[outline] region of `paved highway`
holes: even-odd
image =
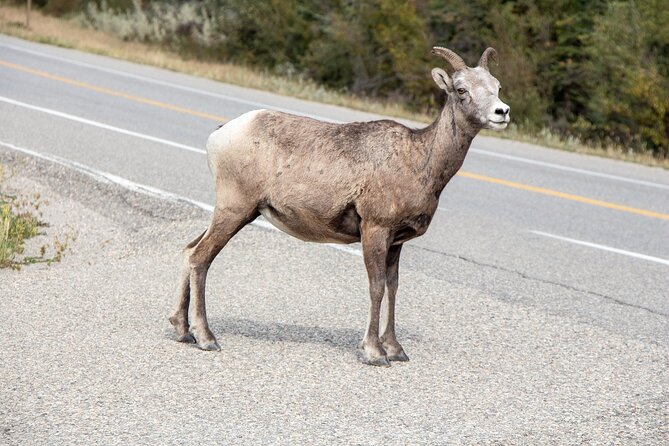
[[[624,341],[666,350],[669,346],[669,172],[661,169],[559,151],[488,137],[477,137],[461,171],[444,190],[439,209],[426,235],[411,242],[405,258],[407,274],[418,270],[428,289],[441,286],[474,289],[495,301],[587,327]],[[273,108],[335,121],[367,120],[380,118],[366,113],[279,96],[125,62],[0,36],[0,146],[14,150],[37,152],[201,203],[213,205],[213,189],[202,148],[207,137],[219,124],[256,108]],[[343,254],[327,247],[315,253],[357,257],[355,248]],[[401,327],[403,312],[425,310],[425,303],[418,309],[398,308]],[[667,385],[664,381],[662,406],[667,414]],[[455,263],[467,266],[464,271],[444,268]],[[399,300],[403,299],[401,274]],[[342,270],[335,277],[347,277]]]

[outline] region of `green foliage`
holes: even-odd
[[[440,99],[428,73],[432,65],[444,66],[443,61],[428,56],[431,45],[447,46],[461,54],[472,66],[488,45],[497,48],[501,65],[492,69],[503,85],[502,98],[510,104],[514,123],[533,133],[545,129],[566,139],[575,137],[599,144],[616,143],[638,151],[649,150],[659,157],[669,157],[669,10],[665,0],[471,0],[466,2],[442,0],[255,0],[190,0],[181,2],[164,0],[43,0],[45,10],[68,12],[85,9],[84,20],[93,27],[109,31],[128,40],[140,40],[164,45],[188,58],[231,61],[266,69],[278,74],[315,81],[327,87],[363,96],[401,102],[414,111],[433,111]]]
[[[584,131],[595,137],[608,138],[638,147],[648,145],[659,157],[669,158],[669,10],[664,2],[659,0],[645,0],[643,1],[615,2],[610,4],[605,14],[596,20],[592,44],[589,49],[592,53],[592,63],[586,67],[591,77],[598,80],[592,91],[587,113],[579,124]]]
[[[309,0],[303,1],[268,0],[264,1],[228,0],[221,3],[220,10],[222,25],[225,35],[225,43],[221,48],[222,55],[229,60],[259,66],[263,66],[292,74],[312,38],[309,23],[309,11],[318,3]]]
[[[498,8],[494,8],[487,16],[489,22],[487,36],[473,51],[471,58],[476,56],[481,47],[493,46],[499,52],[499,67],[492,69],[503,87],[501,96],[510,105],[514,122],[520,123],[529,130],[538,130],[549,125],[551,121],[549,113],[549,102],[542,80],[542,74],[540,70],[542,53],[532,49],[547,39],[546,22],[536,7],[531,5],[522,9],[510,2]]]
[[[53,15],[57,16],[61,16],[78,10],[81,6],[83,0],[43,0],[36,2],[38,7],[42,7],[44,12]]]
[[[367,2],[355,2],[331,9],[323,18],[319,33],[310,44],[308,54],[300,62],[310,77],[330,87],[343,88],[361,95],[392,97],[420,105],[429,91],[429,84],[424,81],[429,68],[426,50],[429,46],[424,22],[413,4],[399,0],[375,0]]]

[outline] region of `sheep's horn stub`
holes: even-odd
[[[497,53],[495,49],[491,47],[488,47],[482,54],[478,65],[484,68],[489,71],[488,64],[489,59],[492,59],[495,63],[496,64],[498,63],[497,58]]]
[[[467,67],[465,63],[461,57],[454,52],[446,48],[440,47],[433,47],[432,54],[439,56],[448,61],[452,66],[455,71],[458,71],[466,68]]]

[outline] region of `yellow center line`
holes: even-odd
[[[460,170],[458,175],[463,177],[505,186],[541,194],[601,207],[641,215],[648,217],[656,218],[665,220],[669,220],[669,214],[660,213],[599,200],[539,187],[529,185],[477,174]]]
[[[230,118],[206,113],[154,100],[129,94],[114,90],[63,77],[46,72],[0,60],[0,65],[13,69],[71,85],[92,91],[141,103],[177,112],[207,119],[222,123],[228,122]]]
[[[228,122],[230,118],[206,113],[142,97],[132,95],[118,91],[86,83],[5,61],[0,59],[0,65],[13,69],[89,90],[149,105],[222,123]],[[486,176],[464,171],[460,171],[458,175],[463,177],[532,192],[596,206],[658,219],[669,220],[669,214],[660,213],[589,198],[581,196],[505,180]]]

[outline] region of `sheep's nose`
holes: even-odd
[[[502,116],[506,116],[509,112],[510,108],[509,107],[505,107],[503,108],[499,108],[495,109],[495,114],[501,115]]]

